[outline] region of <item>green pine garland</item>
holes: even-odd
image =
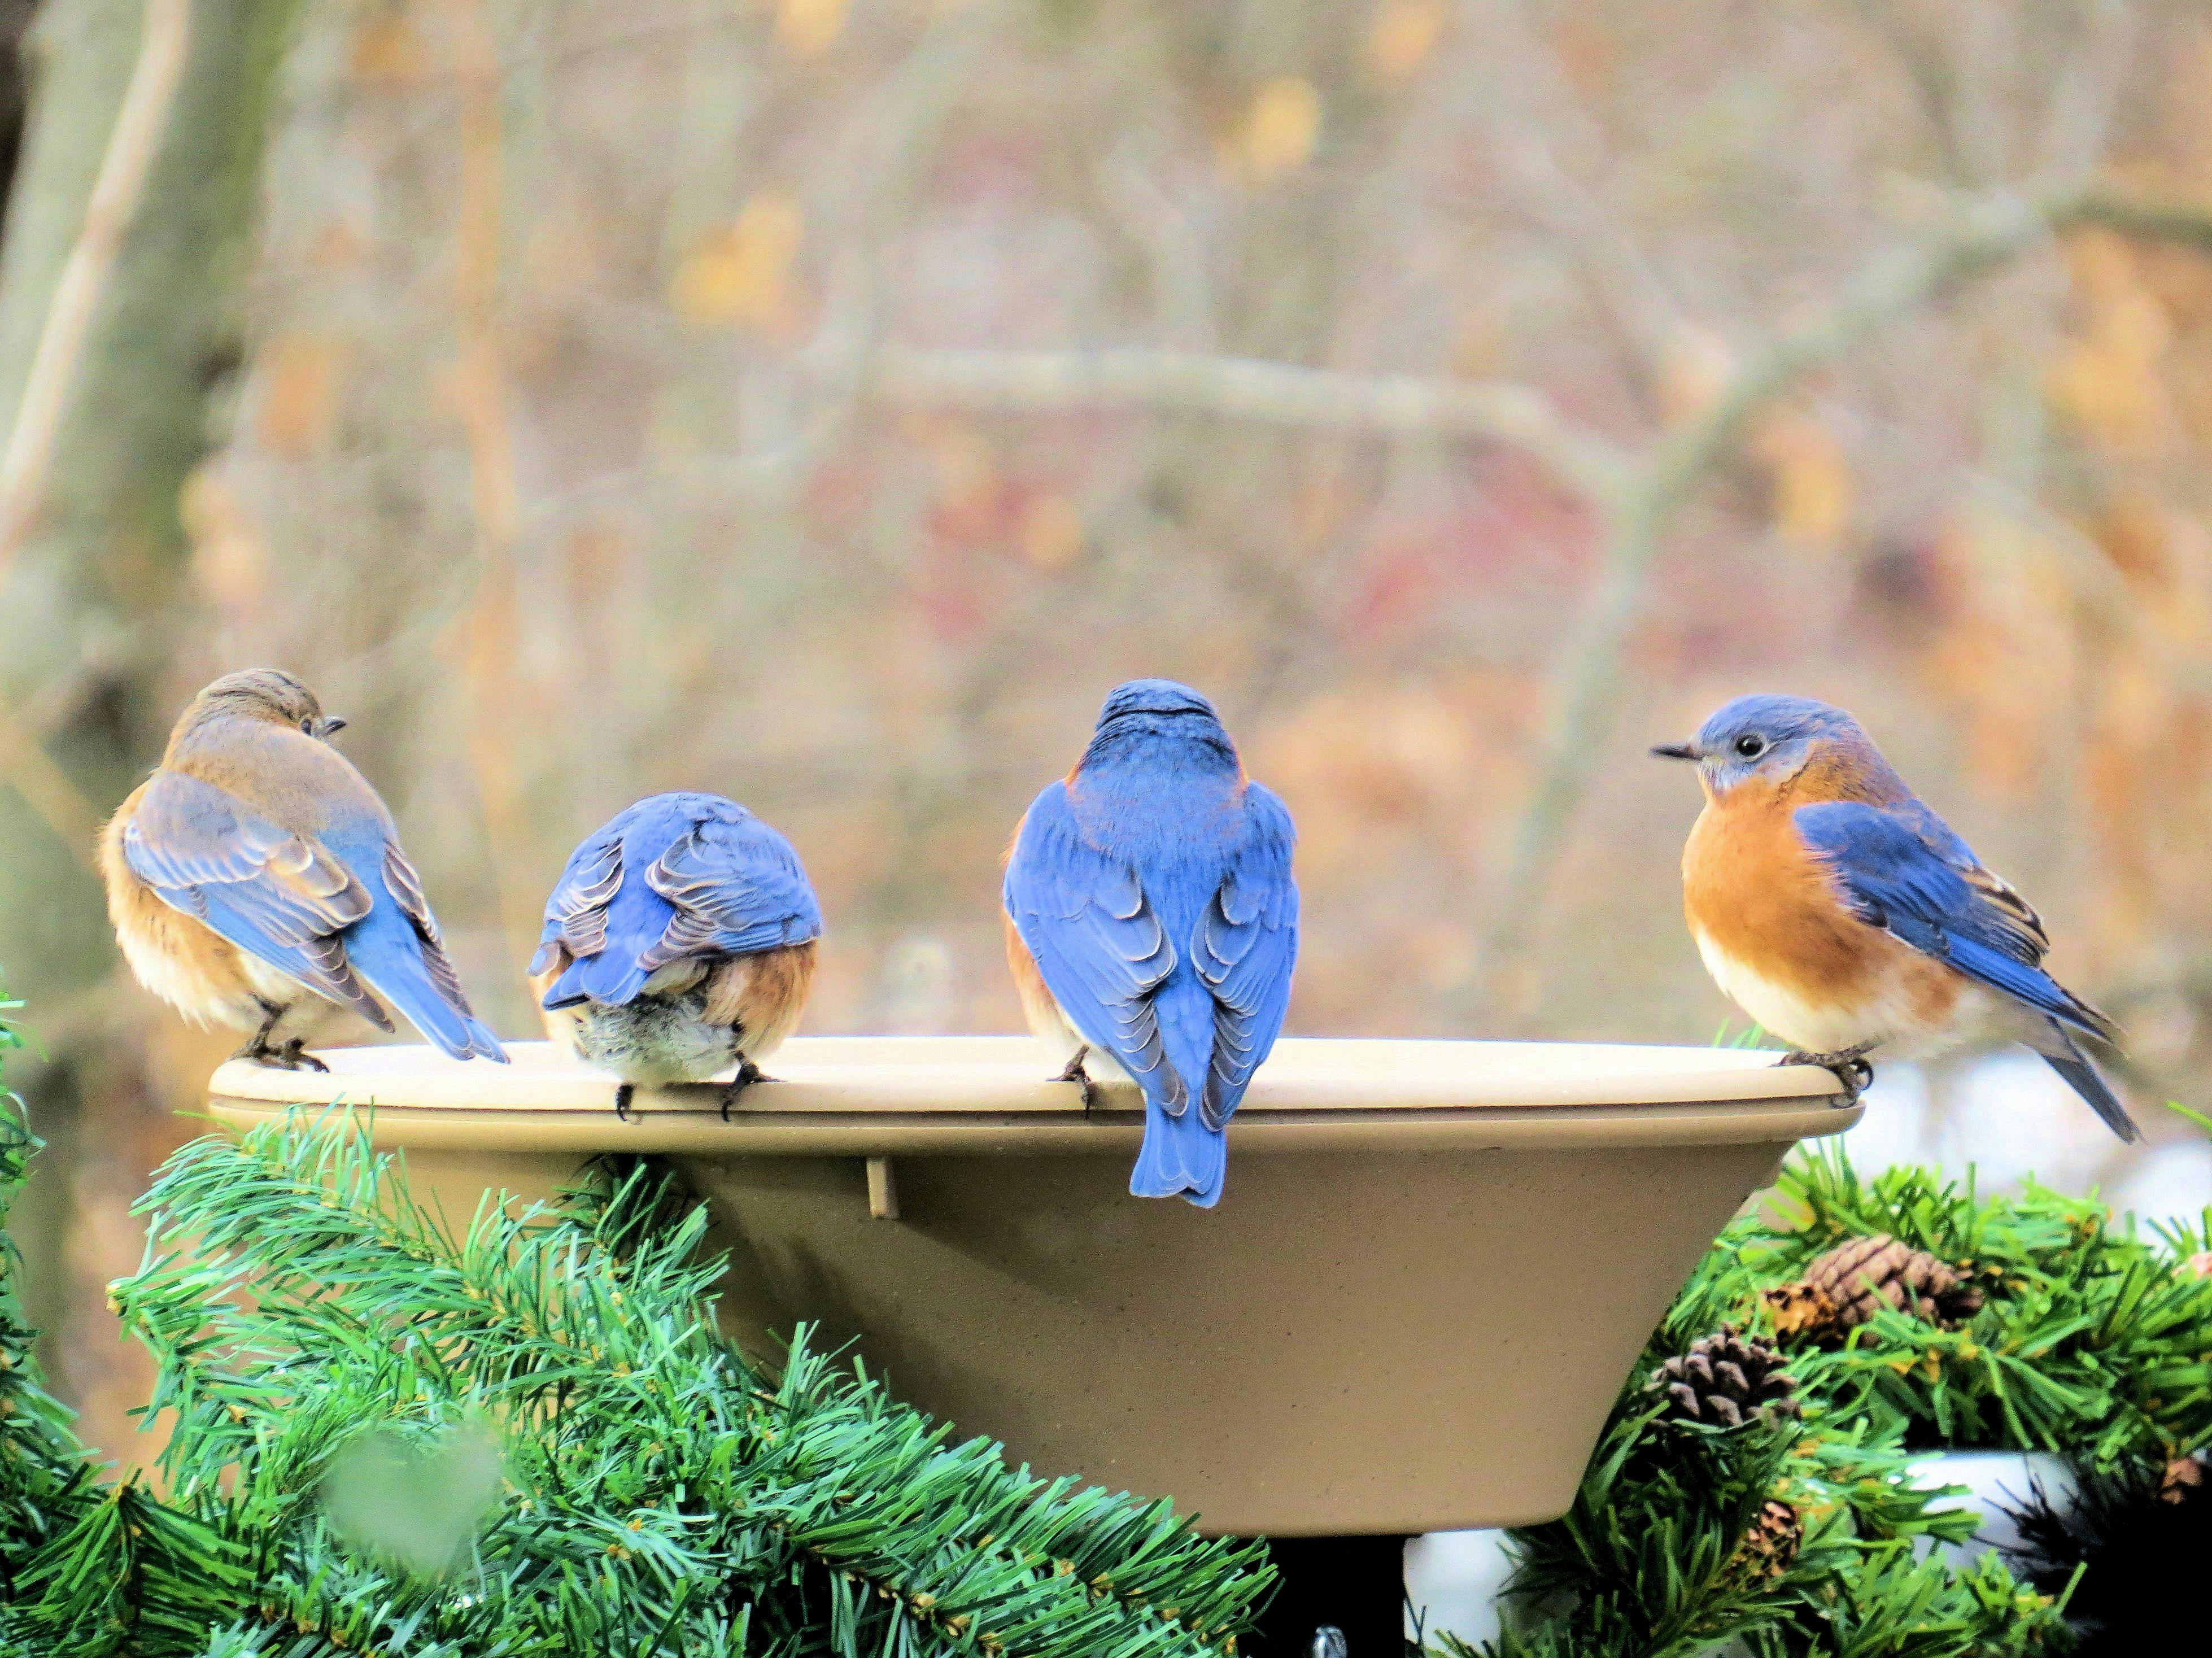
[[[2185,1269],[2212,1224],[2142,1237],[2114,1225],[2101,1206],[2032,1185],[2019,1197],[1985,1199],[1924,1169],[1900,1167],[1866,1181],[1834,1150],[1796,1158],[1766,1204],[1732,1225],[1678,1298],[1619,1401],[1571,1513],[1557,1523],[1517,1530],[1510,1628],[1483,1658],[1679,1658],[1718,1651],[1753,1658],[1975,1658],[2064,1650],[2071,1643],[2058,1602],[2022,1584],[1994,1557],[1956,1570],[1928,1554],[1930,1542],[1963,1540],[1976,1521],[1910,1477],[1915,1456],[1942,1447],[2059,1451],[2094,1467],[2150,1471],[2212,1443],[2212,1283]],[[1813,1259],[1838,1242],[1880,1232],[1947,1260],[1984,1291],[1983,1307],[1957,1328],[1944,1329],[1905,1312],[1881,1312],[1840,1342],[1790,1350],[1803,1419],[1759,1418],[1730,1430],[1671,1419],[1645,1382],[1656,1367],[1725,1322],[1772,1338],[1762,1292],[1798,1278]],[[1746,1546],[1762,1503],[1786,1503],[1803,1527],[1796,1557],[1765,1571]],[[1439,1644],[1455,1658],[1471,1658],[1466,1645],[1447,1637]]]
[[[1230,1649],[1267,1582],[1259,1547],[1195,1538],[1169,1508],[1008,1469],[991,1443],[951,1443],[949,1429],[890,1400],[871,1378],[796,1344],[777,1376],[754,1369],[716,1332],[708,1291],[722,1266],[697,1257],[705,1212],[657,1227],[672,1199],[665,1177],[642,1167],[551,1206],[485,1209],[456,1237],[410,1204],[392,1161],[372,1153],[359,1122],[336,1116],[199,1141],[174,1157],[143,1202],[154,1218],[148,1264],[114,1290],[118,1308],[161,1362],[152,1410],[176,1412],[164,1469],[175,1512],[240,1558],[252,1589],[233,1597],[232,1650],[258,1622],[356,1653],[562,1655],[602,1651],[1046,1655],[1049,1658],[1164,1658]],[[470,1434],[495,1438],[504,1468],[498,1491],[443,1570],[418,1570],[340,1531],[325,1499],[338,1460],[367,1433],[386,1436],[429,1466]],[[191,1650],[158,1634],[136,1637],[148,1653]]]
[[[40,1658],[55,1649],[41,1641],[22,1608],[43,1594],[42,1563],[67,1557],[89,1561],[76,1552],[76,1542],[107,1507],[91,1467],[68,1425],[68,1412],[43,1389],[32,1350],[35,1333],[24,1324],[18,1286],[20,1260],[4,1224],[38,1141],[27,1127],[21,1100],[0,1084],[0,1658]],[[8,1017],[20,1005],[0,999],[0,1057],[21,1044]]]

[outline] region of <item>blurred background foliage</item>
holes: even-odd
[[[998,940],[998,855],[1030,793],[1071,763],[1111,682],[1158,672],[1204,688],[1300,821],[1307,921],[1293,1031],[1706,1041],[1724,1013],[1680,926],[1676,862],[1695,787],[1643,753],[1741,690],[1788,688],[1847,703],[1982,853],[2047,910],[2062,975],[2130,1024],[2142,1093],[2205,1103],[2212,985],[2212,20],[2194,0],[5,0],[0,118],[22,127],[0,250],[0,960],[40,1048],[11,1069],[52,1148],[15,1220],[58,1383],[113,1448],[148,1383],[100,1301],[141,1248],[128,1211],[230,1040],[189,1033],[118,970],[86,859],[94,825],[154,760],[180,700],[216,671],[265,661],[299,670],[353,723],[343,743],[392,802],[480,1007],[510,1035],[533,1030],[521,975],[543,894],[574,839],[642,791],[708,786],[743,799],[799,843],[830,916],[811,1031],[1018,1029]],[[2125,1172],[2086,1139],[2081,1179]]]

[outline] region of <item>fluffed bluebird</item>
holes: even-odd
[[[738,1074],[722,1093],[723,1113],[798,1023],[811,984],[822,924],[818,903],[796,851],[783,835],[736,803],[708,793],[670,793],[647,798],[623,811],[577,847],[548,900],[541,946],[530,967],[550,1029],[583,1060],[617,1076],[616,1111],[625,1118],[635,1086],[704,1080],[734,1063]]]
[[[1089,746],[1070,774],[1040,793],[1021,821],[1010,853],[1004,886],[1008,957],[1031,1029],[1072,1055],[1064,1078],[1089,1084],[1088,1060],[1135,1079],[1146,1098],[1146,1131],[1129,1187],[1138,1197],[1183,1197],[1201,1208],[1218,1202],[1226,1168],[1225,1127],[1278,1035],[1287,1003],[1297,943],[1298,893],[1291,873],[1295,828],[1281,799],[1245,775],[1232,742],[1204,696],[1173,681],[1146,679],[1121,684],[1107,698]]]
[[[346,723],[324,714],[314,694],[288,672],[262,668],[225,676],[200,691],[177,721],[159,768],[125,800],[101,835],[100,860],[112,919],[125,957],[140,981],[197,1024],[227,1024],[254,1033],[239,1055],[287,1067],[325,1068],[303,1049],[308,1034],[332,1005],[349,1008],[386,1031],[395,1028],[376,997],[390,1001],[449,1057],[507,1060],[495,1035],[472,1015],[413,866],[402,852],[392,817],[373,787],[326,739]]]
[[[2116,1054],[2120,1032],[2110,1018],[2063,987],[2039,966],[2050,943],[2038,914],[1906,786],[1849,714],[1812,699],[1764,695],[1741,697],[1716,712],[1691,742],[1657,748],[1655,754],[1697,762],[1706,801],[1683,854],[1686,918],[1705,964],[1720,987],[1761,1025],[1798,1048],[1788,1060],[1833,1069],[1854,1096],[1870,1075],[1863,1057],[1878,1046],[1921,1057],[1980,1034],[2003,1036],[2038,1051],[2123,1140],[2137,1140],[2140,1132],[2076,1041]]]

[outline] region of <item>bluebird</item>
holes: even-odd
[[[1275,1041],[1285,1012],[1297,942],[1298,897],[1291,871],[1295,828],[1281,799],[1245,775],[1232,742],[1204,696],[1170,680],[1141,679],[1120,685],[1107,697],[1091,743],[1072,773],[1040,793],[1023,818],[1010,852],[1003,891],[1009,960],[1031,1029],[1071,1056],[1062,1077],[1091,1089],[1089,1066],[1134,1080],[1146,1097],[1146,1131],[1129,1187],[1139,1197],[1181,1197],[1202,1208],[1219,1201],[1226,1168],[1225,1126]]]
[[[103,832],[99,852],[111,917],[125,957],[141,983],[198,1025],[225,1024],[253,1033],[238,1056],[288,1068],[327,1068],[303,1050],[308,1035],[333,1006],[349,1008],[386,1031],[395,1028],[377,998],[390,1001],[449,1057],[507,1060],[497,1039],[471,1012],[416,872],[401,848],[392,817],[371,785],[327,740],[347,722],[325,714],[313,693],[289,673],[260,668],[228,675],[201,690],[178,720],[158,769],[128,797]]]
[[[1655,754],[1697,762],[1706,803],[1684,850],[1687,921],[1706,966],[1719,987],[1762,1026],[1797,1047],[1783,1062],[1818,1064],[1834,1071],[1853,1098],[1872,1074],[1864,1057],[1877,1047],[1921,1057],[1981,1034],[2017,1041],[2042,1055],[2124,1141],[2140,1139],[2139,1130],[2080,1046],[2116,1054],[2120,1034],[2112,1020],[2061,986],[2040,967],[2050,942],[2039,914],[1909,788],[1848,713],[1810,699],[1760,694],[1735,700],[1712,715],[1691,742],[1656,748]]]
[[[704,1080],[734,1064],[738,1076],[722,1091],[722,1114],[797,1024],[811,984],[822,922],[818,903],[796,851],[784,836],[737,803],[708,793],[669,793],[637,801],[587,838],[574,852],[547,902],[541,945],[529,968],[550,1029],[585,1061],[617,1076],[616,1111],[626,1120],[635,1086]]]

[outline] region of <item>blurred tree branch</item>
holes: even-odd
[[[1073,352],[890,349],[879,359],[874,390],[883,401],[999,412],[1128,407],[1153,412],[1206,415],[1295,428],[1370,432],[1434,440],[1480,440],[1512,447],[1540,461],[1577,492],[1603,498],[1620,489],[1625,479],[1621,457],[1607,439],[1564,419],[1541,392],[1503,382],[1458,382],[1401,375],[1364,375],[1243,358],[1123,349]]]

